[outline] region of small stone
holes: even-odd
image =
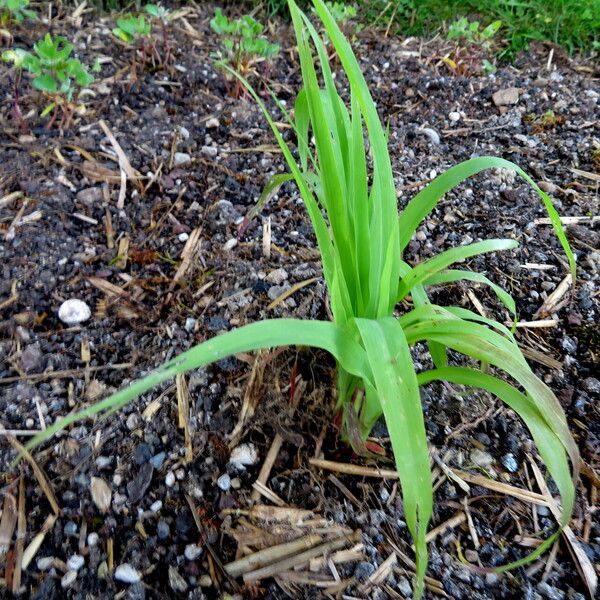
[[[184,140],[188,140],[190,137],[190,133],[188,129],[182,126],[179,126],[178,129],[181,136]]]
[[[167,522],[162,519],[158,521],[157,526],[157,534],[159,539],[167,539],[170,535],[170,528]]]
[[[64,323],[71,326],[87,321],[91,316],[91,310],[87,304],[81,300],[77,299],[69,299],[62,303],[58,311],[58,318]]]
[[[208,146],[204,145],[206,146],[202,146],[201,151],[202,154],[210,158],[214,158],[217,157],[218,153],[218,148],[214,146]]]
[[[449,120],[452,122],[456,122],[460,120],[461,116],[459,112],[450,112],[448,116]]]
[[[41,571],[45,571],[50,569],[54,565],[55,559],[54,557],[42,557],[37,560],[36,565],[37,563],[37,568]]]
[[[600,380],[594,377],[588,377],[582,382],[582,386],[583,390],[590,394],[600,394]]]
[[[537,586],[537,590],[541,595],[550,600],[564,600],[565,596],[564,592],[550,585],[546,582],[542,581]]]
[[[103,195],[102,188],[98,187],[92,187],[80,190],[76,195],[77,200],[89,206],[101,203],[103,200]]]
[[[125,583],[132,584],[141,581],[141,574],[131,565],[127,563],[124,563],[117,566],[115,570],[114,577],[117,581],[120,581]]]
[[[87,542],[88,546],[95,546],[98,544],[99,540],[99,535],[95,532],[93,532],[87,535]]]
[[[102,470],[110,466],[112,462],[112,458],[105,456],[98,456],[95,461],[97,467]]]
[[[538,184],[539,188],[543,191],[549,194],[554,194],[557,190],[558,189],[556,185],[550,182],[546,181],[539,181]]]
[[[67,566],[72,570],[77,571],[82,568],[85,563],[84,557],[78,554],[70,556],[67,562]]]
[[[406,577],[401,576],[398,580],[397,586],[398,590],[403,596],[407,598],[412,596],[412,589],[410,583]]]
[[[217,128],[221,125],[218,119],[213,117],[207,120],[205,126],[208,129],[212,129]]]
[[[148,444],[144,443],[141,443],[136,446],[134,450],[133,457],[135,464],[141,465],[149,461],[152,457],[152,450]]]
[[[184,327],[187,332],[193,332],[197,322],[197,320],[191,317],[186,318],[186,319]]]
[[[127,417],[126,421],[126,425],[129,430],[132,431],[138,427],[139,423],[139,419],[137,414],[136,413],[132,413]]]
[[[69,587],[73,584],[77,577],[77,572],[74,570],[68,570],[61,579],[61,586],[64,590],[65,589]]]
[[[476,465],[483,468],[487,468],[491,467],[494,461],[493,457],[488,453],[478,449],[477,447],[471,451],[470,456],[472,462]]]
[[[191,163],[192,160],[190,155],[186,153],[180,152],[175,152],[174,156],[173,157],[173,162],[174,166],[180,166],[185,165]]]
[[[168,571],[169,584],[172,589],[176,592],[180,592],[182,593],[186,591],[188,587],[186,582],[184,578],[180,575],[176,568],[170,565]]]
[[[112,492],[110,487],[103,479],[96,477],[92,477],[91,480],[90,487],[92,499],[94,503],[101,513],[106,513],[110,507]]]
[[[223,250],[227,252],[231,250],[237,246],[238,242],[239,241],[235,238],[230,238],[223,246]]]
[[[478,552],[475,551],[471,549],[465,549],[464,553],[465,559],[471,563],[475,563],[478,561],[479,557]]]
[[[501,457],[501,462],[503,465],[509,472],[514,473],[518,471],[519,466],[516,460],[514,455],[511,453],[507,453]]]
[[[142,582],[136,582],[129,586],[126,591],[124,597],[123,595],[123,600],[146,600],[146,588]]]
[[[151,463],[154,468],[154,469],[159,470],[162,466],[164,462],[166,457],[166,453],[164,452],[160,452],[151,458],[149,462]]]
[[[222,490],[224,491],[228,491],[230,489],[231,485],[231,479],[229,475],[230,474],[225,473],[218,478],[217,483],[218,487]]]
[[[168,487],[172,487],[175,483],[176,479],[174,473],[171,471],[169,471],[166,476],[165,479],[165,485]]]
[[[202,553],[202,548],[195,544],[189,544],[185,546],[184,554],[185,558],[190,561],[196,560]]]
[[[20,361],[22,370],[28,373],[39,370],[43,365],[41,347],[39,341],[33,344],[30,344],[24,348],[21,354]]]
[[[518,102],[519,98],[520,89],[515,87],[512,87],[500,90],[499,90],[494,93],[492,97],[493,103],[497,106],[504,106],[513,105]]]
[[[360,561],[356,566],[354,573],[354,577],[360,581],[364,581],[375,571],[376,567],[372,563],[365,561]]]
[[[258,461],[258,454],[254,444],[242,444],[233,449],[230,456],[229,462],[239,468],[244,469],[246,466],[253,465]]]
[[[189,234],[185,232],[182,233],[178,235],[178,240],[183,243],[184,242],[186,242],[189,238]]]
[[[157,500],[151,504],[150,509],[152,512],[157,513],[162,509],[163,504],[161,500]]]
[[[72,521],[68,521],[65,525],[63,530],[66,537],[67,536],[73,536],[77,535],[78,529],[78,527],[76,523]]]
[[[272,284],[276,285],[280,285],[288,278],[288,274],[286,270],[282,268],[279,268],[272,271],[265,277],[265,281]]]

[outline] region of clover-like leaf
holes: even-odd
[[[33,80],[32,85],[38,90],[50,93],[55,93],[58,89],[58,82],[52,75],[44,73],[39,75]]]

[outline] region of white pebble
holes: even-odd
[[[77,572],[73,570],[68,570],[62,578],[61,581],[61,587],[65,589],[69,587],[73,584],[77,577]]]
[[[208,119],[205,126],[208,129],[217,128],[221,125],[220,124],[219,120],[216,118],[212,118]]]
[[[85,560],[83,556],[76,554],[68,558],[67,563],[69,569],[76,571],[82,568],[85,563]]]
[[[87,304],[81,300],[77,299],[69,299],[62,303],[58,312],[59,319],[64,323],[68,325],[75,325],[87,321],[91,316],[91,310]]]
[[[192,159],[190,155],[186,153],[180,152],[176,152],[173,156],[173,162],[174,166],[181,166],[190,163]]]
[[[48,570],[54,565],[55,559],[56,558],[49,556],[51,557],[42,557],[37,560],[37,566],[40,571],[44,571]]]
[[[185,558],[190,561],[197,559],[202,553],[202,548],[195,544],[189,544],[185,546],[184,554]]]
[[[163,504],[161,500],[157,500],[150,506],[150,510],[155,513],[158,513],[162,508]]]
[[[223,249],[225,251],[229,251],[236,247],[239,241],[235,238],[231,238],[224,244]]]
[[[189,234],[184,232],[178,235],[178,240],[181,242],[186,242],[189,238]]]
[[[437,176],[437,171],[434,169],[432,169],[429,174],[429,178],[431,179],[435,179]]]
[[[217,483],[218,487],[222,490],[224,491],[228,491],[230,489],[231,485],[231,479],[229,475],[230,474],[225,473],[218,478]]]
[[[214,146],[202,146],[201,151],[201,153],[208,157],[213,158],[215,158],[218,154],[218,148]]]
[[[95,532],[93,532],[87,535],[87,542],[88,546],[95,546],[98,544],[99,540],[99,535]]]
[[[165,479],[165,485],[168,487],[172,487],[175,483],[175,476],[173,472],[169,471],[166,476]]]
[[[246,466],[255,464],[258,459],[258,454],[254,444],[242,444],[232,450],[230,457],[229,462],[238,467],[243,469]]]
[[[419,131],[427,136],[433,144],[437,145],[440,144],[441,139],[440,138],[439,134],[434,129],[430,128],[424,128],[420,130],[417,131]]]
[[[117,566],[114,574],[114,578],[119,581],[130,584],[139,582],[141,579],[141,574],[133,567],[129,563],[124,563]]]
[[[450,112],[448,116],[449,120],[453,122],[456,122],[460,120],[461,116],[459,112]]]

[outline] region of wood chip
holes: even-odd
[[[0,562],[4,558],[10,547],[12,538],[17,521],[17,503],[14,495],[9,492],[5,492],[1,521],[0,519]]]
[[[109,485],[102,479],[98,477],[92,477],[91,480],[90,489],[93,502],[103,515],[106,513],[110,507],[112,496],[112,491]]]

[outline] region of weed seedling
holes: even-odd
[[[182,373],[198,369],[236,353],[286,345],[314,346],[331,352],[337,363],[337,412],[345,438],[359,453],[372,455],[378,449],[367,444],[372,429],[380,418],[385,419],[400,481],[404,520],[413,539],[416,559],[414,599],[422,597],[428,557],[426,534],[433,511],[433,484],[420,388],[436,380],[484,390],[507,404],[528,427],[559,495],[562,507],[558,530],[526,557],[494,570],[503,571],[532,561],[554,544],[572,514],[580,457],[560,404],[548,386],[533,373],[510,329],[498,322],[460,306],[440,306],[429,298],[430,288],[463,280],[487,285],[514,319],[515,302],[507,292],[480,273],[456,268],[456,264],[486,253],[514,249],[518,245],[515,239],[491,239],[451,248],[414,265],[403,255],[422,222],[448,192],[470,177],[489,168],[511,169],[529,183],[541,198],[575,277],[575,259],[552,201],[520,167],[499,157],[477,157],[457,165],[432,180],[398,213],[395,182],[385,129],[353,50],[322,0],[312,2],[342,66],[340,76],[335,78],[322,36],[293,0],[288,1],[296,36],[303,86],[297,96],[293,114],[283,112],[295,134],[297,154],[289,147],[267,105],[232,66],[226,69],[241,80],[260,107],[292,173],[277,175],[279,182],[295,180],[313,227],[322,260],[323,276],[328,289],[332,321],[275,319],[248,324],[206,341],[166,362],[162,367],[98,403],[92,404],[51,424],[28,444],[31,448],[77,420],[112,413],[150,389]],[[410,348],[426,343],[431,359],[430,367],[415,363]]]
[[[74,46],[64,37],[47,35],[35,44],[33,53],[18,49],[6,51],[2,56],[5,61],[12,62],[17,71],[25,70],[33,75],[32,85],[44,95],[50,101],[40,113],[42,117],[52,114],[47,127],[52,128],[59,113],[63,113],[58,126],[61,130],[69,127],[75,112],[81,113],[85,111],[85,105],[77,103],[83,88],[90,85],[94,79],[79,60],[71,57]],[[15,94],[15,104],[18,108],[18,95]]]
[[[37,16],[36,12],[28,8],[29,0],[0,0],[0,26],[7,26],[13,23],[20,23],[27,19],[35,20]]]
[[[495,67],[489,60],[482,57],[485,52],[489,51],[494,37],[503,24],[498,19],[482,29],[478,21],[469,21],[466,17],[462,17],[451,24],[447,34],[447,40],[456,40],[456,47],[452,55],[444,57],[445,64],[457,75],[467,76],[474,75],[482,71],[488,74],[494,72]]]
[[[145,12],[160,23],[162,42],[162,49],[163,53],[160,59],[160,64],[165,67],[173,60],[171,47],[168,34],[168,26],[172,18],[172,12],[159,4],[147,4],[144,8]]]
[[[262,24],[249,15],[245,15],[238,19],[229,19],[220,9],[216,9],[215,14],[210,23],[212,30],[222,38],[221,51],[215,56],[221,65],[229,65],[235,72],[243,77],[248,77],[251,73],[255,73],[255,67],[258,62],[269,59],[277,55],[280,49],[279,45],[271,43],[262,36],[264,29]],[[230,95],[240,97],[245,89],[238,79]]]

